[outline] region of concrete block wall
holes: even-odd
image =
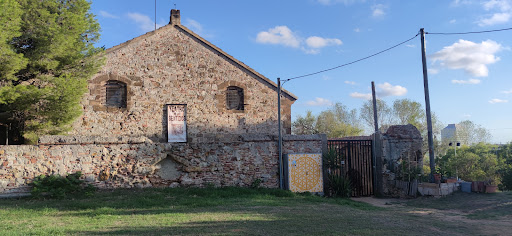
[[[0,193],[21,193],[29,191],[29,183],[38,175],[58,174],[64,175],[78,171],[82,172],[86,181],[100,188],[165,187],[214,185],[215,186],[248,186],[256,179],[262,180],[261,186],[275,188],[279,183],[277,137],[270,135],[236,135],[220,134],[207,137],[194,143],[157,143],[143,137],[132,138],[126,137],[119,138],[109,137],[52,136],[42,137],[39,145],[0,146]],[[296,136],[288,135],[283,138],[283,153],[317,153],[322,151],[326,145],[326,135]]]

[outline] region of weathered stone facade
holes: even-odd
[[[417,128],[410,124],[408,125],[399,125],[391,126],[382,137],[382,155],[383,195],[399,197],[401,193],[395,187],[395,180],[400,180],[408,182],[418,178],[422,171],[423,160],[422,147],[423,140],[420,133]]]
[[[156,143],[145,137],[130,138],[86,137],[52,136],[40,138],[40,145],[0,146],[0,193],[17,193],[29,191],[29,184],[34,177],[43,174],[66,174],[81,171],[85,176],[85,180],[101,188],[204,186],[210,184],[216,186],[248,186],[256,179],[262,180],[261,186],[278,188],[279,181],[277,137],[269,135],[239,135],[217,134],[194,143]],[[287,135],[284,137],[283,153],[319,153],[326,147],[326,135],[295,136]]]
[[[173,10],[170,24],[107,50],[105,55],[106,63],[98,74],[89,81],[89,91],[83,100],[84,114],[74,124],[70,135],[89,136],[145,136],[156,142],[166,142],[167,122],[165,104],[187,104],[187,125],[189,138],[200,138],[206,134],[218,133],[241,134],[248,133],[277,134],[277,89],[276,84],[194,33],[179,23],[179,11]],[[123,82],[127,88],[126,108],[114,108],[105,106],[105,83],[110,80]],[[228,86],[237,86],[244,90],[244,110],[226,110],[226,90]],[[284,131],[291,133],[291,106],[297,97],[285,90],[282,99],[282,116]]]

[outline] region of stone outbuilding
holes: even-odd
[[[89,92],[83,100],[84,113],[73,125],[73,131],[69,134],[77,136],[109,136],[116,137],[125,136],[136,137],[145,136],[156,142],[166,142],[168,129],[167,104],[179,104],[186,107],[185,117],[187,142],[201,141],[207,134],[277,134],[277,85],[267,78],[220,49],[181,24],[179,10],[172,10],[169,24],[158,29],[106,50],[105,56],[106,62],[99,72],[89,82]],[[281,104],[283,127],[285,133],[291,133],[291,105],[296,101],[297,97],[284,89]]]

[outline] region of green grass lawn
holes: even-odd
[[[433,214],[417,213],[431,205],[427,201],[403,204],[388,208],[382,208],[346,199],[325,198],[306,194],[294,194],[288,191],[265,189],[222,188],[178,188],[174,189],[147,189],[104,191],[97,192],[93,197],[63,200],[0,199],[0,235],[405,235],[422,235],[443,234],[450,235],[485,234],[478,225],[468,224],[464,222],[448,221]],[[504,195],[504,199],[511,199],[510,195]],[[465,218],[471,221],[479,219]],[[507,217],[502,214],[496,217]]]

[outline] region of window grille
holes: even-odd
[[[127,94],[126,84],[122,82],[118,81],[107,81],[106,86],[105,84],[106,92],[106,101],[105,105],[108,107],[125,108],[126,108],[127,100],[126,94]]]
[[[226,97],[227,109],[230,110],[244,110],[244,98],[243,89],[235,86],[230,86],[229,88],[228,86],[226,93]]]

